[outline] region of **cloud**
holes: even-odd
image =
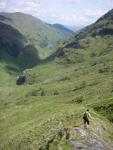
[[[0,9],[4,9],[6,6],[6,2],[0,2]]]
[[[1,8],[0,10],[10,12],[16,12],[14,11],[18,12],[17,11],[28,13],[30,13],[30,14],[35,11],[39,9],[40,5],[40,2],[37,0],[18,0],[20,1],[14,0],[3,0],[5,1],[1,0],[3,2],[0,2],[0,9],[2,6],[2,10]]]
[[[113,5],[113,0],[100,0],[100,1],[105,3],[110,6],[111,6],[112,9]]]
[[[44,6],[45,3],[42,3],[41,0],[19,0],[19,3],[18,0],[0,0],[0,11],[11,12],[21,12],[25,13],[30,14],[47,22],[52,23],[58,23],[67,24],[84,25],[82,24],[87,25],[93,22],[103,15],[106,11],[102,9],[76,9],[75,11],[75,7],[71,7],[73,6],[67,4],[66,9],[65,9],[65,6],[63,6],[59,7],[59,5],[53,4],[51,5],[53,6],[55,5],[55,7],[48,8],[50,7],[50,4]],[[80,2],[80,0],[63,0],[66,2],[68,1],[68,3],[75,3],[75,4]],[[108,1],[107,0],[103,0],[106,1]],[[60,9],[63,8],[64,8],[64,9]],[[110,1],[112,0],[109,0]]]
[[[16,9],[14,10],[18,9],[17,10],[22,12],[31,14],[38,13],[38,9],[39,10],[41,6],[39,2],[32,1],[28,0],[29,1],[20,1],[18,5],[18,8],[14,8]]]
[[[74,3],[80,3],[80,0],[67,0],[67,2]]]
[[[90,19],[88,18],[94,19],[98,18],[103,15],[106,11],[104,10],[98,9],[94,10],[87,9],[80,11],[73,10],[75,11],[73,11],[74,15],[75,15],[81,18],[82,17],[87,18]]]
[[[57,23],[62,23],[66,25],[79,25],[81,26],[90,24],[94,22],[100,17],[107,12],[104,10],[99,9],[93,10],[86,9],[84,10],[73,10],[72,12],[68,13],[51,13],[47,12],[47,15],[49,15],[49,18],[45,18],[43,17],[44,20],[47,21],[54,23],[59,22]]]
[[[113,0],[105,0],[103,1],[109,2],[113,2]]]

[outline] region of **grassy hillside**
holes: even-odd
[[[30,15],[25,14],[17,12],[18,13],[0,13],[0,21],[10,25],[17,29],[21,33],[24,35],[29,42],[30,44],[34,45],[37,49],[41,58],[45,58],[46,57],[55,51],[56,46],[58,41],[64,38],[64,34],[62,30],[58,31],[54,28],[51,27],[44,22]]]
[[[91,149],[89,145],[96,149],[98,147],[104,150],[112,150],[113,148],[113,108],[113,59],[112,57],[113,53],[113,38],[111,30],[112,30],[113,26],[109,26],[109,19],[106,18],[105,20],[101,19],[94,24],[84,29],[72,38],[63,43],[57,52],[50,58],[48,58],[49,61],[53,59],[55,60],[47,63],[47,59],[43,64],[30,69],[26,69],[26,74],[30,77],[26,84],[19,86],[16,85],[17,74],[13,72],[10,74],[4,70],[5,64],[1,64],[1,69],[0,74],[3,79],[0,83],[1,87],[0,92],[1,95],[0,100],[0,149],[7,150],[11,150],[16,149],[23,150],[54,150],[58,149],[69,150],[73,149],[73,147],[78,148],[86,146],[83,150]],[[82,113],[89,107],[92,116],[91,125],[87,131],[83,129]],[[105,15],[113,15],[112,11]],[[101,24],[107,22],[106,26]],[[77,145],[81,146],[76,147]]]
[[[7,86],[1,83],[1,97],[0,101],[1,113],[0,133],[1,137],[1,149],[39,149],[40,146],[43,149],[48,149],[46,148],[50,140],[53,140],[48,148],[53,150],[59,147],[58,145],[64,149],[71,149],[71,146],[65,138],[63,140],[63,136],[65,133],[65,129],[75,126],[79,126],[83,128],[82,118],[82,114],[86,108],[90,108],[92,116],[95,118],[95,121],[92,120],[91,127],[94,128],[93,123],[97,120],[98,124],[97,126],[99,129],[104,128],[104,132],[102,129],[101,133],[104,137],[105,143],[107,140],[112,141],[112,134],[111,132],[112,126],[105,117],[97,114],[91,107],[95,108],[94,103],[97,107],[98,102],[99,104],[103,98],[107,100],[113,96],[111,90],[111,85],[108,84],[112,82],[112,74],[108,73],[104,73],[100,74],[92,67],[88,68],[82,63],[82,68],[81,64],[65,65],[59,65],[55,63],[52,63],[44,65],[26,71],[30,76],[32,80],[30,80],[29,84],[21,86],[16,86],[14,82],[16,79],[15,75],[11,81],[12,75],[7,82]],[[80,137],[73,136],[74,140],[78,139]],[[103,122],[100,121],[103,120]]]

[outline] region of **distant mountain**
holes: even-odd
[[[44,22],[30,15],[25,14],[18,12],[16,13],[0,13],[0,22],[2,22],[11,26],[18,30],[19,32],[25,36],[28,42],[29,43],[35,46],[39,53],[39,55],[41,58],[48,57],[46,56],[50,55],[50,51],[52,53],[53,50],[53,53],[57,44],[56,43],[60,40],[64,38],[64,31],[63,33],[60,29],[59,31],[52,27],[48,25]]]
[[[54,29],[60,33],[64,34],[64,36],[68,36],[73,34],[74,32],[65,26],[61,24],[48,24],[49,26],[54,28]]]
[[[81,26],[76,26],[72,25],[74,26],[68,26],[68,28],[74,32],[76,32],[82,29],[83,28],[85,27]]]

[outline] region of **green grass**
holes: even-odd
[[[103,100],[101,100],[98,104],[94,104],[94,106],[93,106],[95,110],[101,114],[106,116],[112,123],[113,121],[113,98],[108,99],[106,100],[107,99]]]
[[[5,74],[3,82],[1,80],[1,87],[0,94],[1,92],[0,105],[1,111],[0,116],[1,120],[0,127],[0,133],[1,149],[36,149],[39,147],[44,147],[48,145],[48,139],[54,139],[50,145],[51,149],[55,149],[58,145],[57,143],[60,143],[60,147],[70,149],[66,141],[62,141],[59,135],[61,129],[63,133],[63,128],[58,125],[62,122],[63,126],[66,127],[77,125],[83,127],[82,120],[82,114],[86,108],[95,107],[91,105],[98,103],[101,99],[106,98],[112,97],[111,86],[108,84],[112,82],[112,73],[105,73],[99,74],[97,69],[88,66],[88,68],[83,67],[87,65],[83,63],[59,65],[55,62],[50,63],[41,65],[32,69],[28,69],[27,72],[34,80],[27,84],[20,86],[15,85],[16,80],[16,76],[8,75],[5,71],[3,75]],[[7,82],[7,87],[4,83],[6,82],[6,77],[8,77]],[[82,97],[83,101],[76,101]],[[41,95],[42,91],[44,91],[44,95]],[[57,95],[54,95],[55,91],[57,91]]]

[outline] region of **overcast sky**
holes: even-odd
[[[113,0],[0,0],[0,11],[3,12],[21,12],[29,14],[31,14],[36,17],[47,22],[52,23],[61,23],[65,25],[72,25],[81,26],[90,24],[97,20],[98,18],[108,11],[113,8]]]

